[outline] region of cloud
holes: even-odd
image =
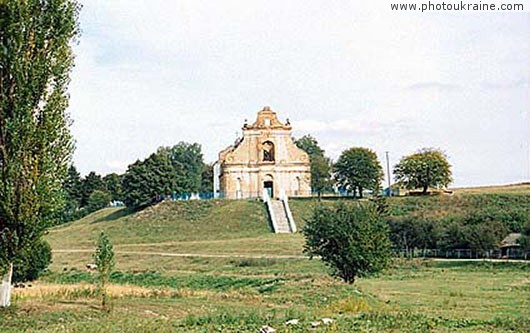
[[[348,132],[354,134],[373,134],[386,132],[390,128],[402,128],[407,125],[405,120],[387,121],[364,119],[350,119],[328,120],[306,119],[295,123],[297,132],[322,133],[329,133],[334,132],[338,134],[345,132]]]
[[[346,119],[342,120],[327,121],[317,120],[303,120],[297,123],[296,127],[298,131],[317,132],[342,131],[351,131],[355,132],[363,130],[360,124],[351,120]]]
[[[461,88],[459,85],[436,82],[421,82],[408,86],[409,91],[410,90],[431,90],[448,91],[448,92],[461,90]]]
[[[520,79],[515,81],[509,82],[483,82],[482,81],[481,86],[487,89],[494,90],[499,90],[520,89],[518,88],[530,89],[530,80],[528,79]]]
[[[527,15],[489,14],[460,15],[452,14],[414,15],[389,11],[387,2],[330,0],[324,8],[319,1],[258,0],[254,1],[81,0],[84,6],[81,15],[82,36],[79,45],[75,47],[76,63],[72,78],[70,111],[74,120],[73,132],[77,142],[75,162],[83,173],[93,170],[102,173],[123,170],[126,165],[146,156],[160,146],[185,141],[202,143],[206,160],[215,160],[219,151],[233,142],[245,119],[253,119],[263,105],[270,105],[282,119],[290,118],[296,135],[314,134],[325,149],[335,158],[343,149],[353,146],[371,147],[382,157],[387,150],[395,160],[424,146],[437,146],[449,152],[454,166],[456,185],[477,184],[526,180],[529,167],[523,142],[528,142],[528,78],[523,76],[530,68],[530,34]]]
[[[131,162],[131,161],[126,160],[128,161],[123,160],[121,161],[115,160],[111,160],[107,162],[106,165],[111,172],[122,173],[126,171],[128,166]]]

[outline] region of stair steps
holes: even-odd
[[[283,201],[279,200],[272,199],[271,202],[272,213],[275,215],[276,219],[277,228],[276,233],[292,233],[292,231],[290,227],[288,217],[284,207]]]

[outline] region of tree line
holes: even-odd
[[[442,218],[395,214],[390,211],[385,217],[393,249],[404,251],[406,255],[412,254],[415,249],[424,250],[437,250],[450,252],[456,250],[464,249],[483,254],[493,250],[498,250],[501,240],[512,232],[521,233],[520,245],[523,252],[530,252],[530,217],[527,206],[514,204],[508,208],[485,201],[476,204],[481,209],[475,209],[462,216],[450,214]],[[355,147],[344,150],[334,164],[327,156],[315,138],[310,135],[306,135],[295,141],[296,145],[308,153],[311,162],[312,190],[319,196],[325,192],[339,191],[354,197],[362,198],[365,191],[370,191],[378,202],[381,193],[381,185],[384,175],[382,166],[375,152],[369,148]],[[452,181],[452,171],[446,155],[440,149],[422,149],[417,152],[403,157],[393,168],[395,186],[410,190],[416,190],[418,194],[427,194],[430,188],[447,187]]]
[[[77,219],[90,213],[105,207],[111,202],[121,202],[134,210],[157,202],[163,199],[168,195],[180,195],[186,193],[211,192],[213,184],[213,166],[204,162],[201,146],[197,143],[181,142],[171,147],[161,147],[156,151],[143,160],[138,160],[128,166],[127,171],[122,174],[113,173],[102,176],[93,171],[82,177],[73,164],[69,167],[66,179],[63,185],[64,195],[66,199],[60,223]]]
[[[530,236],[530,220],[527,209],[519,207],[515,207],[505,210],[495,207],[489,207],[470,211],[462,216],[448,215],[440,218],[409,215],[405,216],[391,216],[387,218],[391,240],[395,249],[403,251],[404,256],[412,256],[415,249],[424,252],[428,250],[437,250],[449,253],[459,250],[469,250],[478,255],[487,256],[490,251],[499,250],[500,242],[510,233],[522,233],[523,238]],[[522,246],[521,251],[530,251],[530,247]]]
[[[82,178],[74,165],[70,166],[63,187],[66,203],[62,213],[61,222],[74,220],[107,206],[111,201],[122,202],[130,208],[137,209],[157,202],[168,196],[178,196],[188,193],[211,193],[213,185],[213,166],[204,162],[201,146],[197,143],[181,142],[171,147],[161,147],[146,158],[130,164],[124,174],[113,173],[102,176],[93,171]],[[356,147],[345,150],[334,164],[327,156],[315,138],[307,134],[293,142],[309,154],[312,180],[311,185],[313,191],[319,195],[327,191],[337,190],[361,198],[366,190],[378,193],[384,176],[383,170],[375,152],[368,148]],[[421,188],[425,194],[429,186],[447,185],[451,179],[450,167],[444,155],[438,150],[425,150],[406,157],[395,167],[394,173],[397,179],[407,188]]]
[[[444,251],[467,249],[482,257],[488,256],[489,251],[499,249],[500,241],[510,232],[521,232],[519,243],[522,254],[530,252],[530,220],[527,196],[514,196],[510,198],[500,195],[478,195],[469,200],[476,208],[461,216],[450,214],[442,218],[425,217],[408,214],[399,215],[395,210],[397,206],[384,197],[375,197],[368,200],[337,200],[330,203],[318,202],[302,231],[305,237],[304,252],[311,257],[318,256],[331,269],[331,273],[349,283],[353,283],[357,277],[369,276],[387,267],[392,257],[396,256],[396,250],[405,250],[405,256],[410,257],[415,249],[437,249]],[[426,198],[412,198],[412,204],[422,203],[424,211]]]

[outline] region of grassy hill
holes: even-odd
[[[476,194],[484,194],[491,193],[495,194],[510,193],[530,194],[530,182],[522,182],[524,183],[501,185],[486,186],[472,187],[454,188],[452,189],[455,193],[460,194],[466,193],[467,194],[473,193]]]
[[[481,192],[473,193],[469,193],[465,192],[461,194],[430,196],[393,197],[388,200],[390,210],[390,214],[394,217],[417,216],[434,219],[447,220],[472,216],[477,217],[492,218],[500,221],[504,221],[509,224],[516,224],[519,228],[523,222],[530,218],[530,188],[529,191],[523,191],[512,193],[485,193]],[[303,223],[303,221],[311,216],[312,209],[315,205],[319,204],[318,200],[312,199],[307,200],[302,199],[298,200],[290,200],[290,206],[294,217],[298,224]],[[330,200],[325,198],[319,202],[324,204],[329,204],[341,199]]]
[[[251,237],[268,233],[269,229],[264,206],[257,201],[215,200],[193,201],[163,202],[157,205],[135,213],[129,211],[125,208],[107,208],[92,214],[82,219],[54,229],[50,233],[48,238],[51,243],[63,246],[83,246],[92,245],[99,232],[104,230],[117,244],[157,243],[161,242],[184,241],[229,239]]]
[[[119,254],[118,268],[139,270],[155,268],[165,271],[171,271],[179,268],[165,264],[167,260],[153,262],[152,256],[138,253],[169,253],[215,255],[242,255],[251,256],[274,255],[301,255],[303,240],[300,234],[288,234],[276,235],[271,232],[265,207],[261,201],[227,200],[211,200],[207,201],[188,201],[166,202],[139,212],[133,213],[124,208],[108,208],[94,213],[80,220],[54,228],[46,237],[55,251],[52,269],[61,269],[68,267],[83,268],[85,264],[91,262],[91,255],[96,239],[101,231],[106,231]],[[137,259],[131,261],[131,256]]]
[[[55,252],[50,272],[29,288],[14,290],[15,311],[0,311],[1,332],[102,332],[257,332],[262,325],[269,324],[281,332],[395,332],[458,331],[465,332],[530,331],[529,263],[405,261],[396,260],[391,268],[376,277],[358,279],[354,285],[348,285],[329,277],[325,266],[318,260],[308,260],[302,257],[303,238],[300,234],[276,235],[271,233],[263,203],[256,201],[213,200],[209,201],[166,202],[137,213],[118,208],[108,208],[71,223],[54,228],[47,237]],[[465,193],[450,196],[394,198],[389,202],[394,216],[420,215],[448,219],[457,216],[497,213],[506,217],[528,214],[530,192],[485,194]],[[99,309],[97,296],[93,286],[95,275],[83,269],[86,263],[92,262],[93,244],[102,229],[110,236],[116,251],[117,271],[112,274],[110,292],[114,311],[108,314]],[[290,200],[291,208],[299,226],[311,213],[311,208],[320,203],[316,200]],[[333,318],[333,324],[312,329],[310,323],[324,317]],[[285,326],[285,320],[299,318],[300,324],[294,327]]]
[[[52,229],[47,238],[55,252],[52,269],[58,269],[71,266],[81,268],[90,261],[90,255],[99,232],[106,231],[116,248],[126,257],[137,256],[136,260],[132,263],[128,260],[118,261],[125,269],[145,269],[151,259],[137,253],[170,253],[216,255],[269,256],[277,255],[288,256],[302,256],[303,238],[300,234],[288,234],[276,235],[271,232],[265,207],[260,201],[230,200],[210,200],[208,201],[188,201],[166,202],[139,212],[133,213],[124,208],[107,208],[92,214],[80,220]],[[449,221],[460,218],[491,219],[502,221],[517,231],[530,217],[530,192],[523,191],[514,193],[484,194],[467,193],[426,197],[396,197],[389,200],[391,214],[395,217],[417,216],[445,221]],[[319,204],[329,204],[337,200],[293,199],[290,204],[297,226],[302,228],[306,219],[310,217],[313,207]],[[75,253],[59,251],[81,250]]]

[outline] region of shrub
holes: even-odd
[[[307,222],[303,231],[306,241],[303,251],[311,256],[320,256],[325,263],[332,269],[332,274],[339,277],[349,283],[353,283],[356,277],[363,277],[380,271],[387,266],[391,255],[387,224],[378,212],[376,206],[372,204],[348,203],[340,202],[332,206],[321,205],[316,207],[311,218]]]
[[[485,251],[497,249],[502,239],[507,235],[508,231],[506,227],[500,222],[492,221],[487,222],[475,225],[469,225],[465,227],[465,235],[467,239],[468,245],[469,248],[476,251]]]
[[[108,206],[112,198],[111,194],[109,192],[100,190],[95,190],[89,196],[87,208],[89,212],[93,212],[106,207]]]
[[[14,261],[13,278],[13,282],[23,282],[36,280],[47,268],[51,261],[51,247],[45,240],[39,240],[32,246],[30,248],[24,249]]]
[[[415,216],[404,216],[406,217],[394,218],[389,218],[388,221],[390,229],[390,239],[397,248],[406,250],[407,252],[415,248],[426,249],[436,248],[441,236],[441,229],[438,223],[434,220],[428,220]]]
[[[525,253],[529,253],[530,251],[530,222],[527,222],[525,226],[523,228],[519,242],[521,246],[521,250]]]

